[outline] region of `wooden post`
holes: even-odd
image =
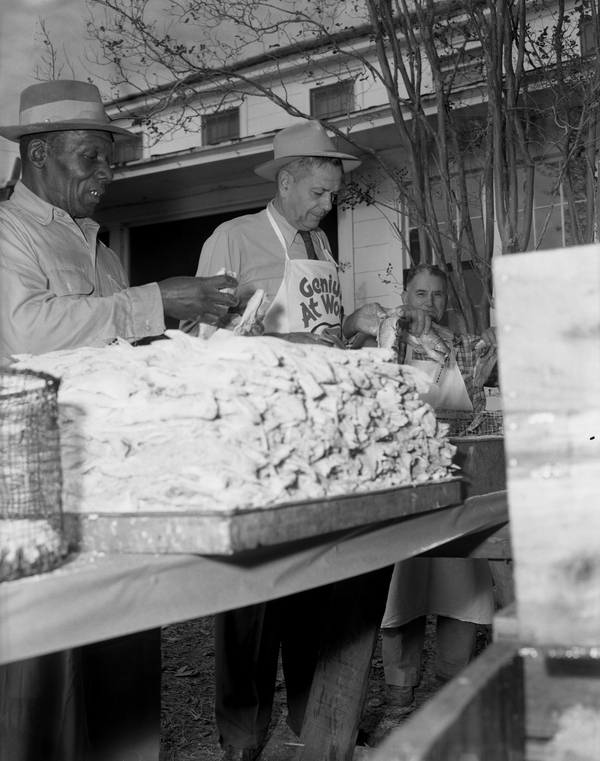
[[[499,369],[504,408],[507,479],[512,546],[514,554],[519,638],[533,645],[590,646],[600,645],[600,245],[499,257],[495,267],[495,284],[499,330]]]
[[[372,659],[383,614],[393,565],[356,578],[336,583],[334,587],[324,639],[310,695],[300,740],[303,745],[296,754],[295,761],[351,761],[355,747],[360,719],[366,695]]]

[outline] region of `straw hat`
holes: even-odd
[[[342,160],[344,172],[351,171],[360,165],[361,161],[355,156],[337,151],[333,142],[327,135],[325,130],[318,120],[308,120],[287,128],[278,133],[273,140],[274,159],[258,166],[253,170],[260,176],[269,180],[275,180],[278,172],[281,168],[298,158],[307,157],[321,157],[338,158]]]
[[[56,80],[43,82],[29,86],[21,94],[19,120],[19,126],[0,127],[0,135],[12,141],[17,141],[24,135],[67,130],[96,130],[110,132],[115,140],[138,138],[135,134],[121,127],[112,125],[104,110],[99,90],[95,85],[85,82],[70,80]]]

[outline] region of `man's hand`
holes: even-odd
[[[414,307],[407,305],[403,305],[387,310],[386,317],[400,317],[409,322],[408,332],[415,337],[419,337],[423,334],[429,333],[431,326],[431,317],[428,311],[420,307]]]
[[[417,337],[429,332],[431,325],[431,318],[427,310],[406,305],[402,305],[391,309],[385,309],[379,303],[375,302],[361,307],[351,314],[344,322],[343,331],[345,337],[350,338],[359,333],[364,333],[373,336],[377,336],[379,323],[384,319],[390,317],[402,317],[409,323],[408,332]]]
[[[173,277],[158,283],[163,304],[163,309],[166,315],[181,320],[193,320],[215,326],[227,312],[228,308],[238,305],[239,300],[236,296],[225,292],[221,289],[235,289],[237,285],[237,280],[229,275],[219,275],[210,277]]]
[[[382,319],[388,316],[387,312],[379,303],[375,302],[363,306],[356,310],[345,319],[343,326],[343,333],[346,338],[351,338],[358,333],[363,333],[375,336],[377,335],[378,326]]]
[[[496,331],[495,327],[491,326],[484,331],[481,335],[479,344],[482,340],[486,345],[493,346],[497,346],[497,342]]]

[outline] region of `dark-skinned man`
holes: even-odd
[[[130,289],[125,272],[116,255],[97,239],[98,226],[90,217],[114,176],[110,165],[113,141],[135,137],[130,132],[109,122],[96,86],[84,82],[61,80],[36,84],[25,89],[21,95],[19,125],[0,128],[0,136],[20,143],[22,175],[10,199],[0,205],[0,364],[9,364],[11,355],[106,344],[118,337],[134,341],[163,334],[165,315],[215,324],[238,300],[222,288],[235,288],[236,280],[225,275],[212,278],[178,277]],[[15,761],[83,761],[114,758],[107,738],[120,720],[136,752],[147,751],[145,758],[158,757],[157,735],[147,738],[143,710],[146,703],[144,665],[152,660],[157,676],[156,696],[160,687],[160,635],[158,631],[51,654],[0,667],[0,756]],[[127,714],[127,702],[141,715],[140,731],[136,733]],[[106,710],[108,716],[103,724],[100,715]],[[154,720],[158,728],[159,706]]]
[[[0,135],[20,143],[23,172],[10,200],[0,204],[0,307],[1,313],[0,356],[5,364],[13,353],[38,353],[87,345],[102,345],[118,337],[134,340],[160,335],[165,330],[164,315],[180,319],[197,319],[214,324],[238,299],[220,289],[237,285],[228,275],[211,278],[175,277],[161,282],[130,288],[118,257],[97,239],[98,224],[89,219],[114,176],[110,164],[113,140],[132,138],[132,133],[108,122],[96,86],[67,79],[33,85],[22,93],[19,126],[0,128]]]

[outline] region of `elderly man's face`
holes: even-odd
[[[440,278],[427,272],[419,272],[409,284],[406,289],[407,295],[407,302],[410,306],[423,308],[429,313],[433,321],[439,323],[445,311],[447,302],[447,293],[444,281]]]
[[[332,208],[334,197],[339,189],[342,179],[342,169],[328,164],[314,169],[307,175],[297,180],[287,173],[279,183],[278,194],[280,202],[280,209],[289,223],[298,230],[311,230],[317,228],[321,220]]]
[[[40,178],[39,191],[43,198],[54,205],[61,208],[74,218],[83,218],[92,214],[105,191],[106,185],[112,181],[113,175],[109,162],[112,154],[112,140],[107,132],[82,130],[65,132],[63,140],[55,145],[49,144],[47,155]]]

